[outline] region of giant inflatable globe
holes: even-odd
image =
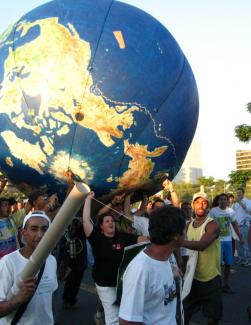
[[[66,188],[65,170],[71,169],[77,179],[89,184],[98,197],[121,191],[142,191],[153,194],[161,188],[162,176],[168,172],[170,180],[177,174],[192,140],[196,128],[198,116],[198,97],[195,79],[188,63],[178,44],[164,26],[148,14],[134,7],[121,2],[108,0],[55,0],[39,7],[24,16],[0,37],[0,168],[14,184],[27,194],[34,188],[47,188],[54,192],[64,193]]]

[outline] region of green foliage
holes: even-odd
[[[246,188],[247,183],[250,181],[251,181],[251,170],[240,170],[238,171],[232,171],[229,176],[230,180],[230,182],[229,182],[233,188],[238,189],[236,188],[240,187]]]
[[[235,134],[238,139],[242,142],[249,142],[251,138],[251,126],[244,124],[243,125],[239,125],[235,127]]]
[[[251,138],[251,126],[246,124],[242,124],[235,127],[235,136],[242,142],[249,142]],[[246,108],[249,113],[251,113],[251,103],[248,103]]]
[[[198,178],[198,181],[199,185],[204,185],[202,186],[207,187],[215,185],[214,177],[210,176],[211,177],[206,177],[202,176]]]

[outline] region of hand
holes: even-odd
[[[115,195],[112,200],[111,203],[113,205],[117,205],[123,203],[125,195],[125,193],[121,194],[123,195]]]
[[[173,185],[171,181],[168,179],[166,179],[162,184],[162,185],[164,188],[166,190],[170,192],[171,192],[175,189],[173,189]]]
[[[17,295],[14,296],[11,300],[11,302],[18,305],[23,303],[27,301],[32,295],[35,292],[36,288],[36,278],[34,277],[29,277],[24,280],[23,281],[20,286],[20,290]]]
[[[66,178],[68,185],[73,186],[74,186],[73,175],[74,177],[74,175],[70,169],[68,169],[64,174],[64,175]]]
[[[89,200],[95,197],[95,195],[94,191],[90,191],[87,195],[86,199],[90,199]]]

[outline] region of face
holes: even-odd
[[[204,198],[197,198],[193,203],[193,207],[195,215],[199,217],[203,217],[207,215],[208,211],[208,203],[206,199]]]
[[[21,202],[17,202],[17,209],[19,210],[23,208],[23,203]]]
[[[115,233],[115,224],[114,219],[110,216],[105,216],[101,225],[100,226],[101,230],[103,234],[109,237],[113,237]]]
[[[244,196],[243,192],[241,191],[243,190],[237,190],[236,196],[237,198],[237,200],[242,200]]]
[[[228,198],[228,202],[229,204],[233,204],[234,202],[234,197],[230,196]]]
[[[28,220],[24,229],[22,229],[22,236],[25,241],[26,245],[30,248],[34,250],[37,246],[47,230],[49,226],[48,222],[46,219],[39,217],[33,217]]]
[[[10,205],[8,201],[4,201],[0,202],[0,217],[5,218],[9,216],[10,212]]]
[[[192,216],[192,208],[190,203],[185,203],[182,205],[182,209],[184,212],[187,220],[190,220]]]
[[[36,199],[34,203],[34,207],[36,207],[36,210],[43,210],[43,209],[48,203],[48,196],[46,195],[42,195],[40,196]]]
[[[147,206],[147,210],[150,211],[152,210],[152,202],[148,202]]]
[[[218,199],[218,204],[221,209],[226,209],[226,208],[228,204],[228,200],[226,196],[220,196]]]
[[[162,202],[158,201],[156,202],[155,203],[153,209],[153,210],[164,207],[166,205]]]

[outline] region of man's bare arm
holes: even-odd
[[[32,277],[30,277],[23,281],[21,285],[20,290],[17,295],[14,296],[10,299],[5,301],[1,301],[0,304],[0,317],[3,317],[9,314],[15,310],[19,307],[26,301],[29,299],[29,298],[34,292],[36,288],[36,279]],[[5,279],[1,280],[4,281],[4,280]]]
[[[219,236],[220,230],[218,223],[215,221],[210,221],[206,226],[205,233],[199,241],[194,241],[184,240],[182,247],[184,247],[193,250],[202,251],[204,250],[211,245],[212,242]]]

